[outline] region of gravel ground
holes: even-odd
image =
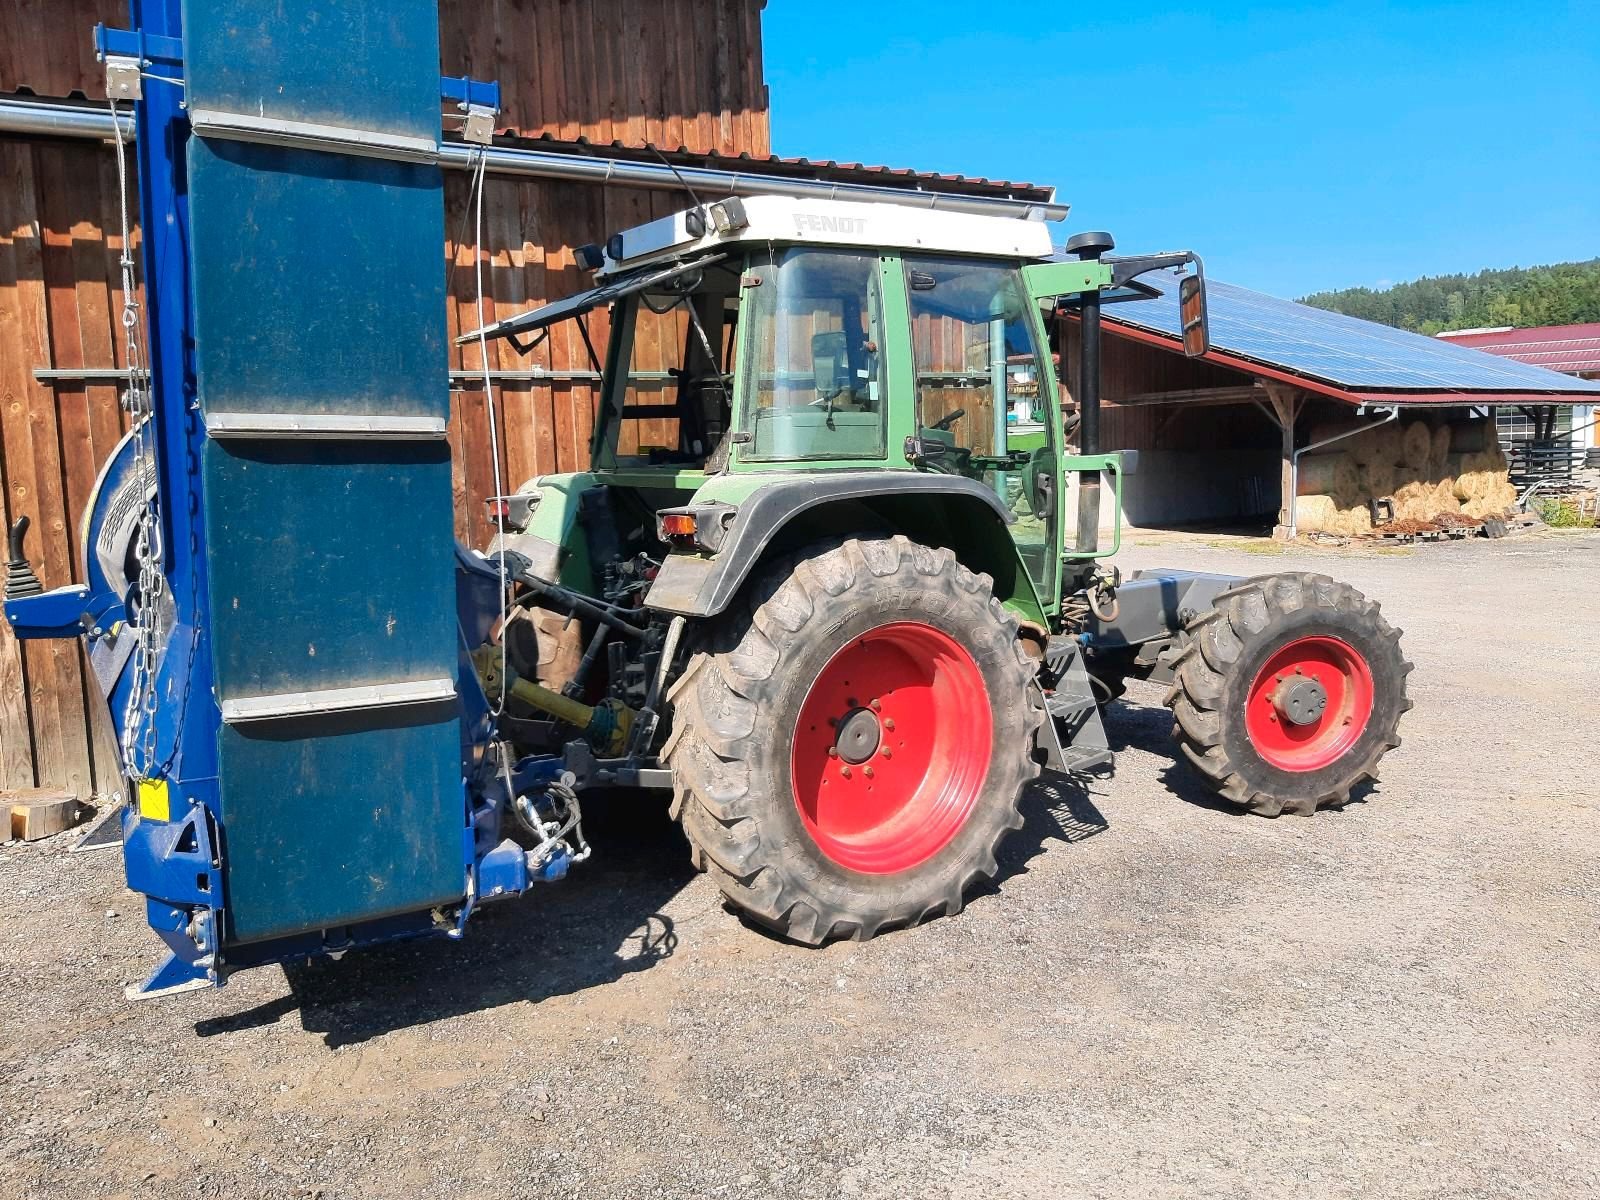
[[[241,974],[222,991],[130,1006],[120,989],[149,969],[156,949],[113,853],[67,855],[72,837],[0,848],[0,1195],[38,1196],[1135,1197],[1562,1197],[1600,1194],[1600,790],[1594,782],[1594,680],[1600,676],[1600,535],[1545,535],[1385,554],[1273,553],[1233,540],[1137,536],[1121,561],[1251,573],[1313,565],[1380,597],[1416,665],[1404,742],[1366,803],[1312,819],[1243,817],[1209,803],[1173,761],[1158,689],[1138,684],[1108,729],[1120,752],[1114,777],[1044,783],[1028,800],[1026,828],[1007,845],[1002,878],[957,917],[867,943],[801,950],[742,926],[686,867],[686,849],[653,803],[595,813],[596,858],[561,886],[483,913],[468,937]]]

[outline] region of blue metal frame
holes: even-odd
[[[213,935],[195,938],[175,915],[186,910],[205,915],[195,932],[220,929],[224,900],[216,848],[218,798],[216,752],[220,713],[213,696],[211,647],[202,618],[207,606],[208,580],[201,515],[203,508],[198,464],[205,434],[195,411],[194,369],[190,344],[189,215],[185,148],[190,130],[178,83],[150,79],[136,107],[136,145],[145,273],[145,310],[153,413],[152,417],[167,585],[175,603],[176,623],[151,680],[158,697],[178,696],[177,704],[159,703],[155,715],[157,760],[163,764],[173,825],[192,831],[205,854],[202,862],[184,852],[183,866],[194,868],[183,887],[167,867],[178,843],[144,836],[136,808],[125,814],[124,861],[130,887],[147,893],[152,925],[170,948],[171,956],[141,987],[143,991],[220,981]],[[181,64],[181,0],[130,0],[131,32],[97,29],[97,40],[106,54],[128,49],[151,67]],[[120,728],[122,713],[112,713]]]
[[[465,77],[441,76],[440,90],[442,99],[456,101],[461,107],[476,106],[489,108],[499,113],[501,105],[501,96],[498,82],[484,82]]]
[[[564,877],[571,858],[561,847],[537,857],[503,835],[512,797],[545,789],[560,773],[558,758],[517,763],[508,794],[488,755],[495,723],[467,652],[484,641],[499,607],[499,575],[481,561],[460,554],[457,561],[457,614],[462,633],[458,680],[463,808],[461,899],[443,922],[437,910],[408,913],[238,946],[227,944],[222,864],[225,851],[218,771],[218,741],[222,723],[206,614],[209,610],[202,460],[207,437],[197,397],[188,175],[190,127],[185,108],[182,0],[130,0],[131,30],[95,28],[99,55],[134,58],[146,80],[135,108],[137,172],[144,235],[145,309],[153,415],[151,425],[168,590],[175,605],[175,622],[154,671],[157,780],[140,786],[123,813],[124,862],[128,885],[147,896],[147,920],[168,947],[168,957],[131,995],[152,996],[223,982],[230,970],[358,945],[439,933],[458,936],[474,905]],[[89,636],[92,663],[120,731],[129,688],[124,581],[104,579],[92,549],[109,499],[131,470],[132,444],[125,441],[105,471],[89,522],[88,583],[4,603],[5,614],[20,638]],[[460,77],[441,77],[440,96],[463,107],[499,109],[499,85]],[[141,814],[145,793],[159,799]]]

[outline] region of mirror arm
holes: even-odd
[[[1112,268],[1112,286],[1121,286],[1150,271],[1193,264],[1197,273],[1203,277],[1203,265],[1198,255],[1190,251],[1179,251],[1135,256],[1104,256],[1101,261]]]

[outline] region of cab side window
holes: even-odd
[[[886,444],[886,410],[882,356],[882,313],[878,258],[846,251],[795,249],[754,259],[746,271],[741,319],[747,338],[742,380],[744,461],[770,461],[883,458]]]

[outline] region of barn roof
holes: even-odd
[[[1600,322],[1581,324],[1453,331],[1436,335],[1439,339],[1499,356],[1569,374],[1600,372]]]
[[[1291,383],[1356,404],[1501,404],[1600,403],[1600,381],[1582,380],[1512,358],[1498,357],[1472,348],[1278,298],[1223,282],[1207,281],[1212,350],[1206,358],[1220,365]],[[1169,278],[1154,283],[1164,291],[1160,297],[1109,305],[1103,312],[1111,331],[1174,349],[1180,345],[1177,290]]]

